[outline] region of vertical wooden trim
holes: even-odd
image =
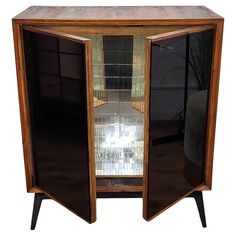
[[[28,105],[28,99],[27,90],[26,75],[25,60],[23,40],[23,33],[20,25],[14,22],[12,22],[14,41],[15,55],[16,65],[17,81],[18,85],[19,107],[20,111],[21,127],[23,147],[24,158],[25,170],[26,182],[27,192],[30,192],[34,185],[34,174],[32,161],[31,144],[30,129],[30,125]]]
[[[212,187],[212,180],[213,160],[214,150],[215,132],[216,122],[217,108],[218,96],[219,84],[220,72],[221,54],[222,48],[223,30],[223,26],[224,24],[223,19],[221,22],[216,24],[215,26],[214,41],[213,50],[212,71],[212,75],[210,87],[208,110],[208,119],[207,138],[205,166],[205,183],[210,190]]]
[[[91,40],[85,42],[85,53],[86,59],[85,63],[86,67],[86,74],[87,106],[87,111],[88,133],[88,140],[89,162],[89,172],[90,197],[91,217],[91,223],[96,221],[96,184],[95,165],[94,144],[94,119],[93,98],[93,84],[92,77],[93,79],[92,66],[92,45]]]
[[[150,93],[150,84],[151,54],[151,39],[146,38],[145,45],[146,49],[145,62],[145,95],[144,116],[144,159],[143,182],[143,218],[147,220],[148,220],[148,216],[147,212],[148,206],[147,207],[148,197],[148,187],[149,183],[148,176],[148,164],[149,144],[149,113]]]

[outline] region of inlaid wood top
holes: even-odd
[[[63,21],[67,22],[74,21],[85,21],[89,22],[94,21],[138,21],[158,21],[162,22],[167,21],[169,22],[174,21],[184,21],[188,20],[197,21],[217,21],[222,20],[222,17],[213,12],[207,8],[203,6],[115,6],[89,7],[85,6],[81,7],[77,6],[76,7],[68,6],[64,7],[50,6],[32,6],[27,9],[15,17],[13,20],[20,21],[30,21],[34,22],[41,21]]]

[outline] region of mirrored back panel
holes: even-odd
[[[143,156],[144,134],[143,126],[144,126],[143,114],[144,108],[144,77],[145,55],[145,36],[137,35],[124,35],[120,36],[98,35],[84,35],[92,40],[92,54],[93,74],[94,96],[94,112],[95,134],[95,148],[96,170],[96,175],[126,175],[132,175],[139,176],[143,174]]]

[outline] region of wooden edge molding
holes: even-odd
[[[139,191],[137,192],[143,191],[143,187],[141,186],[121,186],[115,187],[117,186],[97,186],[96,188],[96,192],[132,192]],[[208,185],[202,185],[195,191],[204,191],[211,190],[206,186]],[[31,188],[29,192],[32,193],[40,193],[44,192],[36,187],[32,188]]]
[[[44,192],[40,189],[36,187],[32,187],[29,191],[29,193],[42,193]]]
[[[96,191],[99,192],[142,192],[143,190],[143,186],[97,186]]]
[[[17,75],[18,93],[19,104],[20,114],[21,126],[22,138],[24,158],[25,172],[27,192],[30,192],[34,185],[34,173],[33,162],[31,152],[32,152],[31,147],[30,126],[29,115],[28,104],[27,89],[26,76],[25,65],[24,50],[22,30],[21,26],[13,21],[12,24],[13,29],[14,45],[15,51],[16,71]]]
[[[94,143],[94,119],[93,98],[93,85],[92,74],[93,76],[92,67],[92,45],[91,40],[87,40],[85,44],[85,54],[86,60],[85,58],[86,76],[86,81],[87,107],[87,111],[88,133],[88,141],[89,163],[89,178],[90,196],[91,214],[91,218],[92,222],[96,221],[96,183],[95,164]]]
[[[131,179],[135,178],[133,179],[139,178],[143,178],[143,175],[96,175],[96,178],[99,179],[107,179],[105,178],[114,179],[118,178],[120,179],[124,178],[127,179]]]
[[[72,41],[82,43],[86,43],[84,42],[90,41],[90,39],[74,35],[58,31],[53,30],[48,28],[45,28],[37,26],[29,26],[23,25],[22,28],[29,31],[37,33],[43,33],[45,35],[58,37]]]
[[[143,170],[143,216],[146,220],[147,217],[148,199],[148,190],[149,186],[148,173],[149,170],[148,165],[148,161],[149,141],[149,112],[150,92],[150,74],[151,46],[151,39],[147,38],[146,38],[145,42],[146,52],[145,59],[146,63],[145,70],[145,94],[144,115],[144,131],[145,129],[144,136],[144,149]]]
[[[212,190],[206,185],[204,184],[200,186],[196,191],[205,191]]]
[[[221,54],[222,50],[223,30],[224,23],[222,20],[221,22],[215,25],[213,49],[212,68],[211,77],[212,75],[209,94],[209,102],[208,106],[209,108],[207,122],[208,122],[207,135],[207,141],[205,157],[205,181],[204,181],[209,190],[210,189],[212,188],[212,175],[213,167],[214,145],[215,138],[216,120],[217,112],[218,94],[219,88],[220,72]]]
[[[214,27],[214,25],[203,25],[201,26],[195,26],[186,28],[173,31],[156,35],[148,37],[153,42],[157,41],[164,40],[174,37],[183,36],[189,34],[203,31],[211,29],[215,28]]]
[[[76,26],[77,25],[106,25],[119,26],[140,25],[198,25],[215,24],[220,22],[224,19],[223,18],[219,18],[199,19],[144,19],[140,20],[134,19],[116,19],[110,20],[112,19],[106,20],[80,20],[52,19],[27,19],[13,18],[12,20],[17,23],[19,24],[36,25],[68,25],[66,26],[72,25]]]

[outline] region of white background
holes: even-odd
[[[236,142],[235,136],[236,132],[236,77],[235,73],[236,59],[235,25],[236,21],[234,1],[220,0],[194,1],[180,0],[182,1],[120,0],[93,1],[89,0],[78,1],[28,0],[6,0],[1,2],[0,18],[0,127],[0,235],[85,235],[153,235],[227,235],[236,235],[236,197],[235,185],[236,179],[236,156],[235,152]],[[97,204],[97,222],[90,225],[56,203],[50,200],[43,202],[35,233],[29,230],[33,200],[33,194],[26,194],[19,113],[15,66],[11,22],[11,18],[31,5],[205,5],[225,18],[225,24],[220,85],[214,162],[213,191],[204,192],[206,214],[208,227],[204,230],[201,225],[196,206],[192,199],[185,199],[174,206],[149,223],[142,219],[142,199],[98,199]]]

